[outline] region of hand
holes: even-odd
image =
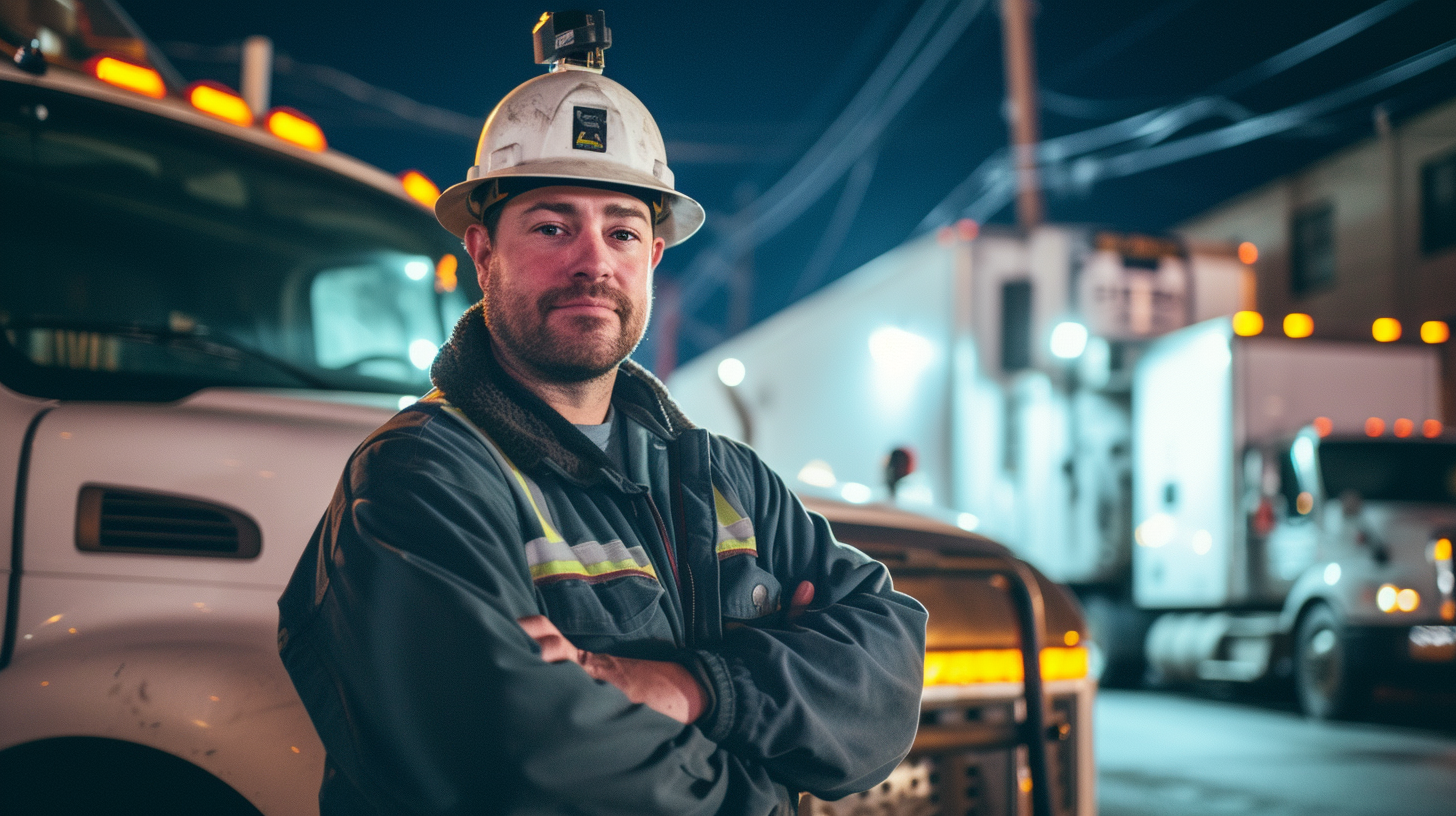
[[[581,666],[592,678],[610,683],[624,693],[631,702],[644,704],[660,713],[686,724],[696,721],[705,711],[707,699],[706,693],[692,674],[683,666],[675,662],[644,660],[592,653],[576,648],[546,616],[535,615],[521,618],[517,622],[542,650],[542,660],[548,662],[572,662]]]
[[[589,653],[576,648],[557,628],[547,617],[540,615],[521,617],[517,622],[522,628],[540,647],[543,661],[552,663],[567,661],[582,665]]]
[[[814,597],[815,591],[813,584],[807,581],[803,581],[797,586],[791,599],[787,618],[791,620],[803,614],[808,608]]]
[[[591,677],[611,683],[625,694],[631,702],[644,704],[656,711],[685,724],[693,723],[705,712],[707,701],[706,693],[692,674],[683,666],[675,662],[646,660],[585,652],[587,658],[581,665]]]

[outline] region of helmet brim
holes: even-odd
[[[678,192],[654,177],[620,165],[612,166],[604,173],[603,162],[561,159],[551,159],[525,163],[489,172],[451,186],[441,193],[434,206],[436,218],[445,229],[462,239],[467,228],[480,220],[470,211],[469,198],[475,188],[494,179],[541,179],[544,187],[557,183],[568,187],[572,181],[584,182],[583,186],[601,187],[604,183],[638,189],[651,194],[663,194],[669,214],[655,226],[655,235],[663,238],[667,248],[682,243],[699,230],[705,219],[704,209],[698,202]]]

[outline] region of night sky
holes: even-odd
[[[785,176],[864,85],[923,4],[911,0],[811,4],[747,0],[730,4],[616,2],[605,7],[615,43],[607,53],[607,74],[635,92],[650,107],[666,139],[678,189],[704,203],[709,225],[693,240],[667,253],[658,277],[693,293],[678,347],[682,360],[907,239],[959,183],[1006,143],[998,0],[987,1],[946,53],[918,85],[906,82],[907,100],[864,150],[841,150],[846,168],[795,217],[778,219],[776,235],[751,250],[752,288],[735,309],[725,288],[692,284],[705,265],[699,254],[715,248],[734,215]],[[236,45],[248,34],[267,34],[290,64],[275,77],[274,103],[295,105],[321,122],[333,147],[394,172],[417,167],[443,187],[461,179],[473,160],[474,130],[504,93],[543,69],[533,64],[529,30],[545,6],[537,2],[346,3],[342,2],[200,4],[178,0],[124,0],[122,4],[187,79],[211,78],[237,85]],[[1321,97],[1456,38],[1456,4],[1448,0],[1318,0],[1045,0],[1035,21],[1044,138],[1087,130],[1159,107],[1211,94],[1213,112],[1161,137],[1173,141]],[[1453,95],[1456,59],[1386,88],[1335,105],[1293,128],[1249,143],[1131,176],[1076,183],[1069,172],[1049,173],[1048,219],[1155,232],[1373,133],[1372,107],[1382,103],[1395,123]],[[1270,78],[1229,83],[1248,68],[1376,6],[1395,12],[1337,45]],[[363,94],[376,101],[388,91],[457,114],[453,129],[430,126],[339,91],[338,75],[341,71],[379,90]],[[959,2],[923,0],[926,9],[945,6],[928,36],[947,29]],[[873,132],[852,127],[835,131],[843,140]],[[1009,223],[1011,206],[982,219]],[[837,209],[844,216],[839,230],[829,229]]]

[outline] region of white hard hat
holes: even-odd
[[[560,70],[530,79],[510,92],[487,117],[478,145],[475,166],[468,171],[467,180],[447,188],[434,204],[437,221],[459,238],[471,223],[480,223],[485,210],[515,186],[544,186],[541,181],[618,189],[643,198],[652,204],[656,234],[670,246],[683,242],[700,228],[706,216],[700,203],[674,190],[674,175],[667,165],[664,143],[655,121],[640,100],[620,84],[589,70]]]

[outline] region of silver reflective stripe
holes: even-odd
[[[585,579],[593,582],[631,575],[638,575],[656,579],[656,574],[644,549],[640,547],[627,547],[618,539],[603,545],[593,540],[569,546],[563,541],[549,541],[542,537],[526,544],[526,553],[533,581],[540,583],[567,578]]]

